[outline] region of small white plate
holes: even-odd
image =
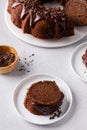
[[[68,86],[65,82],[58,78],[50,75],[44,74],[35,74],[37,75],[33,75],[29,77],[28,77],[19,83],[14,92],[13,97],[13,101],[16,109],[23,119],[25,119],[25,120],[35,124],[42,125],[46,125],[51,124],[60,120],[66,116],[70,110],[70,109],[72,105],[72,95],[70,90]],[[39,81],[44,81],[42,80],[47,80],[54,81],[56,82],[60,89],[64,94],[65,95],[64,98],[63,103],[61,107],[62,112],[60,116],[60,117],[53,119],[52,118],[50,121],[49,116],[41,116],[35,115],[30,112],[25,108],[23,103],[24,101],[24,100],[27,90],[32,83]]]
[[[87,69],[82,61],[82,56],[85,52],[87,48],[87,42],[85,43],[83,43],[75,48],[72,53],[71,58],[71,65],[73,70],[78,77],[82,80],[86,82],[87,82]]]
[[[17,28],[12,22],[9,14],[7,11],[7,6],[6,4],[5,15],[5,20],[8,27],[15,36],[16,36],[20,39],[29,44],[40,47],[51,48],[62,47],[67,46],[73,44],[87,35],[87,26],[83,27],[75,27],[75,35],[69,37],[65,37],[58,40],[44,40],[36,38],[33,36],[29,34],[24,34],[21,29]]]

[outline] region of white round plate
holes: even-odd
[[[87,82],[87,69],[82,61],[82,56],[85,52],[87,48],[87,42],[85,43],[83,43],[75,48],[72,53],[71,58],[71,65],[73,70],[78,77],[82,80],[86,82]]]
[[[75,35],[69,37],[65,37],[58,40],[44,40],[36,38],[33,36],[29,34],[24,34],[21,29],[17,28],[12,22],[9,14],[7,11],[7,6],[6,4],[5,15],[5,20],[8,27],[12,32],[13,33],[20,39],[29,44],[40,47],[51,48],[62,47],[67,46],[73,44],[87,35],[87,27],[75,27]]]
[[[68,86],[65,82],[58,78],[50,75],[44,74],[35,74],[37,75],[33,75],[29,77],[28,77],[19,83],[19,84],[16,88],[13,95],[13,101],[16,109],[23,119],[25,119],[25,120],[35,124],[42,125],[46,125],[51,124],[60,120],[66,116],[70,110],[70,109],[72,105],[72,95],[70,90]],[[35,115],[30,112],[25,108],[23,103],[24,101],[25,96],[27,92],[27,90],[31,84],[39,81],[42,81],[45,80],[55,81],[58,85],[60,89],[64,94],[65,95],[64,98],[63,103],[61,107],[62,112],[60,116],[61,117],[54,118],[56,119],[51,119],[50,121],[49,117],[51,116],[41,116]]]

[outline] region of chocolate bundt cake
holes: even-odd
[[[51,2],[55,0],[46,0],[48,1],[43,0],[39,1],[41,0],[9,0],[8,5],[8,11],[11,15],[11,19],[12,21],[17,27],[22,28],[23,32],[26,33],[31,34],[36,37],[38,38],[45,39],[58,39],[65,36],[69,36],[74,35],[74,25],[72,19],[66,16],[64,9],[59,8],[61,7],[49,8],[45,7],[44,4],[45,3],[49,1]],[[58,0],[58,4],[59,3],[64,6],[67,0]]]
[[[32,113],[38,115],[50,115],[57,111],[59,111],[57,110],[61,108],[60,107],[62,104],[62,100],[63,102],[64,95],[60,90],[55,82],[56,81],[40,81],[38,82],[37,82],[31,85],[31,86],[28,90],[26,96],[24,100],[24,104],[25,108],[31,112]]]
[[[87,25],[87,0],[70,0],[66,3],[65,7],[65,11],[67,16],[73,20],[75,25],[82,26]]]
[[[86,53],[82,56],[82,60],[86,67],[87,69],[87,48],[85,52]]]

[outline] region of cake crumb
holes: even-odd
[[[29,73],[30,72],[29,68],[30,69],[29,67],[33,65],[33,61],[35,61],[31,58],[35,56],[34,52],[33,54],[32,54],[28,57],[19,58],[18,60],[19,60],[21,64],[19,64],[18,69],[17,67],[16,71],[21,72],[21,71],[24,72],[22,71]],[[29,59],[28,60],[28,58],[29,58]]]

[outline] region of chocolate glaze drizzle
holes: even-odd
[[[35,23],[44,19],[48,20],[49,22],[52,21],[50,22],[54,21],[52,22],[57,23],[61,26],[62,33],[63,32],[66,30],[66,23],[65,25],[66,16],[64,12],[65,11],[59,8],[60,7],[56,8],[47,8],[42,5],[44,4],[40,2],[42,1],[34,0],[35,1],[29,0],[17,0],[13,3],[12,8],[16,8],[17,6],[22,5],[23,7],[20,18],[23,19],[25,18],[28,13],[30,14],[29,27],[32,28],[34,27]]]
[[[62,101],[61,101],[57,103],[49,106],[50,105],[40,105],[36,103],[31,104],[34,106],[32,107],[38,108],[39,112],[40,110],[42,114],[43,112],[43,115],[47,115],[54,116],[51,114],[54,114],[54,112],[57,112],[59,115],[58,111],[59,112],[61,111],[59,110],[62,103]],[[60,113],[60,114],[61,114],[62,113]]]
[[[15,2],[12,4],[12,8],[14,8],[21,4],[20,2]]]

